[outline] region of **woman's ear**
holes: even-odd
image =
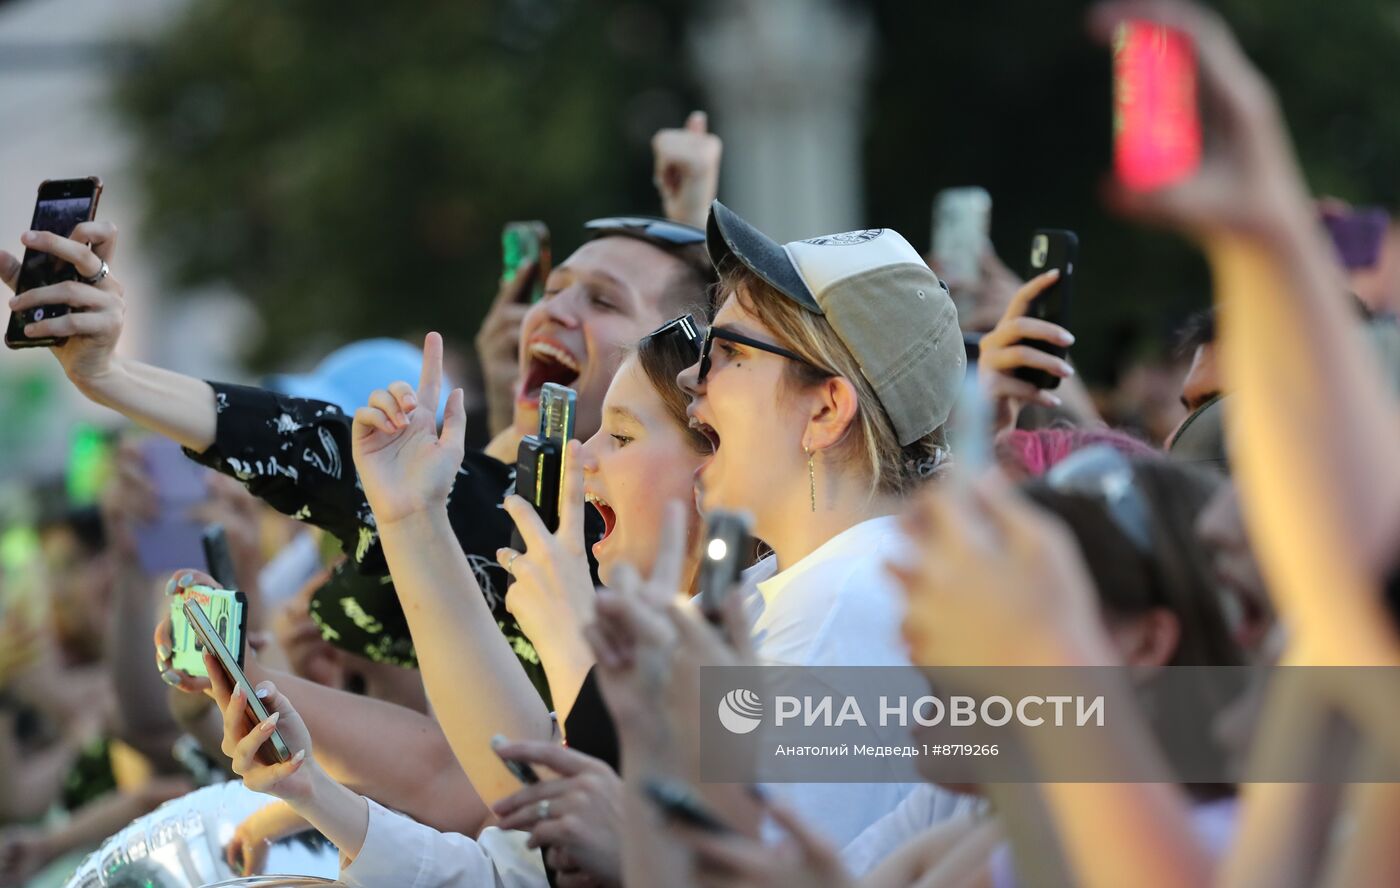
[[[813,389],[814,400],[804,445],[814,451],[824,450],[833,446],[844,438],[856,417],[858,402],[858,394],[853,384],[843,377],[835,376],[824,380]]]

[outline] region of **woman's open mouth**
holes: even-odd
[[[604,500],[591,492],[585,492],[585,501],[596,510],[603,520],[604,524],[604,531],[601,537],[592,546],[596,557],[597,550],[608,538],[616,527],[617,521],[615,510]]]
[[[711,448],[711,455],[702,461],[695,473],[697,479],[714,460],[721,443],[720,436],[713,427],[692,415],[689,420],[689,427],[697,431],[708,440]]]
[[[539,338],[530,342],[527,348],[527,364],[519,384],[517,399],[537,405],[542,387],[548,382],[571,387],[581,374],[581,361],[558,343],[546,338]]]

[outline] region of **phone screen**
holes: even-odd
[[[1131,21],[1120,26],[1113,43],[1115,159],[1116,178],[1127,188],[1146,192],[1179,182],[1196,172],[1201,160],[1201,130],[1197,106],[1195,49],[1191,39],[1182,32],[1153,22]]]

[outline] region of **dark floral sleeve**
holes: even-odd
[[[372,512],[362,490],[352,462],[351,419],[333,405],[243,386],[212,383],[218,412],[215,443],[201,455],[186,451],[194,460],[241,481],[249,491],[283,513],[326,530],[339,540],[354,569],[340,569],[313,597],[311,613],[326,639],[339,647],[377,661],[416,668],[417,660],[404,616],[387,571]],[[447,503],[450,522],[498,625],[528,673],[548,700],[538,655],[504,605],[507,577],[496,561],[495,551],[510,544],[512,522],[500,505],[513,480],[513,468],[473,449],[467,451]]]
[[[374,530],[374,518],[360,486],[351,459],[351,419],[336,406],[323,402],[284,396],[262,389],[212,382],[218,415],[214,444],[201,454],[185,451],[193,460],[241,481],[249,491],[280,512],[323,529],[335,536],[361,570],[382,575],[386,570]]]

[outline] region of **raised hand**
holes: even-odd
[[[432,509],[443,508],[464,456],[465,415],[462,389],[454,389],[447,402],[440,434],[435,414],[442,384],[442,339],[435,331],[425,337],[421,378],[417,390],[405,382],[396,382],[372,394],[368,405],[355,410],[352,434],[354,460],[365,495],[380,526]]]
[[[1227,25],[1216,12],[1177,0],[1127,0],[1095,6],[1088,19],[1091,35],[1108,45],[1118,25],[1130,20],[1150,20],[1188,34],[1196,46],[1200,105],[1211,113],[1203,123],[1211,131],[1197,174],[1178,183],[1144,193],[1113,187],[1108,201],[1123,213],[1203,234],[1229,231],[1256,233],[1268,230],[1283,218],[1312,210],[1273,90],[1241,49]]]
[[[213,588],[224,588],[206,573],[191,569],[175,571],[165,586],[166,595],[158,612],[158,621],[153,634],[157,668],[166,684],[184,692],[196,694],[208,691],[210,686],[209,678],[191,675],[173,668],[171,661],[173,653],[173,640],[169,604],[172,599],[183,599],[188,588],[194,585],[204,585]]]
[[[498,561],[516,578],[506,595],[506,607],[516,618],[524,634],[535,642],[538,650],[566,632],[572,641],[593,617],[594,591],[586,555],[582,460],[578,441],[568,441],[561,497],[562,506],[558,530],[551,534],[531,505],[518,495],[508,497],[502,504],[515,523],[527,548],[523,554],[506,547],[498,551]]]
[[[230,758],[233,771],[242,778],[247,788],[291,801],[303,801],[309,798],[313,787],[313,777],[303,766],[312,754],[311,737],[301,717],[271,682],[263,682],[255,691],[271,714],[264,721],[254,724],[248,716],[244,692],[240,686],[232,684],[215,658],[206,652],[204,658],[210,677],[210,693],[222,712],[224,728],[222,751]],[[275,729],[293,754],[287,762],[266,765],[257,754],[269,740]]]
[[[111,368],[114,349],[123,327],[125,308],[122,285],[110,273],[95,284],[74,280],[33,289],[12,298],[8,305],[12,312],[24,311],[38,306],[63,305],[72,309],[69,313],[27,325],[24,333],[31,337],[68,337],[66,343],[51,348],[68,376],[80,389],[107,374]],[[71,263],[82,278],[94,278],[114,256],[117,233],[115,226],[102,220],[79,224],[67,239],[51,232],[28,231],[21,238],[25,246]],[[12,291],[16,289],[21,263],[11,254],[0,251],[0,280]]]
[[[502,829],[529,830],[528,846],[567,855],[572,875],[590,875],[612,885],[621,881],[621,844],[624,825],[622,780],[605,762],[551,742],[521,741],[500,746],[499,753],[509,759],[545,767],[559,776],[522,789],[492,806]]]
[[[693,111],[682,129],[662,129],[653,136],[652,145],[655,162],[654,182],[661,196],[664,214],[668,219],[704,228],[711,203],[717,196],[722,143],[719,137],[708,132],[708,118],[704,111]]]
[[[669,820],[673,834],[693,852],[697,873],[709,877],[703,882],[751,888],[779,888],[791,885],[811,886],[815,888],[847,888],[857,883],[846,871],[836,849],[802,822],[800,817],[785,805],[763,801],[764,809],[788,836],[778,847],[735,831],[718,834]]]
[[[977,370],[978,380],[991,406],[996,431],[1014,428],[1019,411],[1027,404],[1037,404],[1048,407],[1060,407],[1061,399],[1051,391],[1038,388],[1030,382],[1014,377],[1015,369],[1022,367],[1040,369],[1063,379],[1074,375],[1074,370],[1066,361],[1020,342],[1025,338],[1068,347],[1075,341],[1069,330],[1049,322],[1025,316],[1033,299],[1059,279],[1059,269],[1050,269],[1021,286],[995,327],[981,339]]]

